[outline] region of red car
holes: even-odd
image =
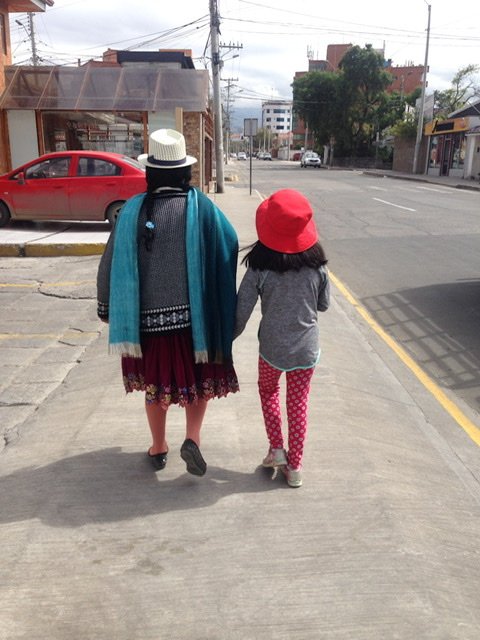
[[[145,167],[135,160],[121,154],[90,151],[66,151],[46,154],[0,177],[0,227],[5,226],[11,220],[58,220],[109,221],[112,226],[121,207],[128,198],[146,190]]]

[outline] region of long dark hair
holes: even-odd
[[[146,225],[144,231],[145,246],[148,252],[152,247],[155,228],[152,220],[154,199],[155,196],[154,191],[161,187],[170,187],[173,189],[180,189],[184,192],[188,192],[192,175],[192,167],[190,165],[185,167],[169,169],[157,169],[152,167],[146,166],[146,174],[147,190],[144,204],[146,211]]]
[[[269,270],[281,273],[291,270],[297,271],[304,267],[318,268],[328,262],[322,245],[318,242],[310,248],[302,252],[290,254],[278,252],[267,247],[258,240],[258,241],[242,250],[248,251],[241,263],[254,270]]]

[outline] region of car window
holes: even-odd
[[[67,177],[69,172],[70,158],[66,157],[56,158],[45,160],[36,164],[32,165],[25,170],[25,179],[31,179],[53,178],[62,177]]]
[[[78,176],[115,176],[121,174],[121,167],[111,162],[100,159],[88,157],[81,157],[78,164],[77,173]]]

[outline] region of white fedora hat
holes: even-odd
[[[149,153],[139,155],[137,159],[143,165],[159,169],[169,169],[185,167],[192,165],[197,162],[197,159],[186,154],[185,138],[180,132],[170,129],[160,129],[153,132],[149,138]]]

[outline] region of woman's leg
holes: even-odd
[[[186,439],[191,439],[200,447],[200,433],[207,406],[207,400],[199,399],[196,403],[189,404],[185,406],[186,416]]]
[[[168,451],[168,445],[166,439],[166,423],[167,409],[162,407],[162,405],[158,403],[147,403],[146,401],[145,405],[147,417],[152,436],[152,445],[149,452],[152,456],[160,453],[164,453]]]
[[[269,365],[263,358],[259,357],[259,369],[258,386],[265,426],[271,449],[283,449],[284,443],[283,444],[282,423],[279,394],[280,390],[279,380],[282,372]]]
[[[307,431],[307,417],[308,401],[311,379],[314,372],[314,368],[308,369],[298,369],[293,371],[287,372],[286,376],[287,384],[287,402],[286,400],[288,423],[288,464],[291,469],[297,469],[301,467],[305,440]]]

